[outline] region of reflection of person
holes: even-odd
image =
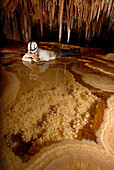
[[[38,49],[37,43],[35,42],[29,42],[28,45],[28,53],[25,54],[22,58],[23,61],[27,61],[30,62],[34,61],[36,62],[43,61],[47,61],[59,58],[65,56],[66,56],[71,53],[78,52],[80,52],[80,49],[73,49],[60,51],[58,50],[53,50],[55,51],[48,50]]]

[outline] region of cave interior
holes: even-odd
[[[4,45],[9,40],[22,42],[27,43],[33,40],[37,41],[58,42],[71,44],[80,46],[85,47],[92,47],[108,49],[110,53],[114,50],[113,46],[114,42],[113,43],[114,35],[114,4],[112,0],[77,0],[35,0],[1,0],[0,5],[0,16],[1,14],[0,21],[0,45]]]

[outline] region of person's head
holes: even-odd
[[[30,53],[33,57],[37,56],[38,48],[37,43],[35,42],[29,42],[28,45],[28,53]]]

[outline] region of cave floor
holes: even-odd
[[[75,48],[80,48],[80,53],[73,53],[68,56],[57,59],[52,61],[29,64],[24,63],[21,59],[26,51],[26,44],[21,45],[18,43],[11,43],[3,48],[0,48],[1,62],[1,97],[0,101],[1,105],[1,118],[2,122],[1,127],[1,137],[3,145],[9,148],[14,154],[19,156],[23,162],[29,162],[32,156],[42,151],[43,148],[48,147],[54,144],[67,140],[77,141],[87,140],[99,145],[99,135],[98,131],[101,129],[101,125],[104,121],[104,113],[107,108],[107,102],[110,97],[114,95],[114,54],[101,49],[79,47],[77,46],[58,43],[44,42],[38,42],[39,48],[48,49],[58,49],[56,50]]]

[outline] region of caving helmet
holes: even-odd
[[[33,53],[37,51],[38,49],[37,43],[35,42],[29,42],[28,45],[28,51],[29,53]]]

